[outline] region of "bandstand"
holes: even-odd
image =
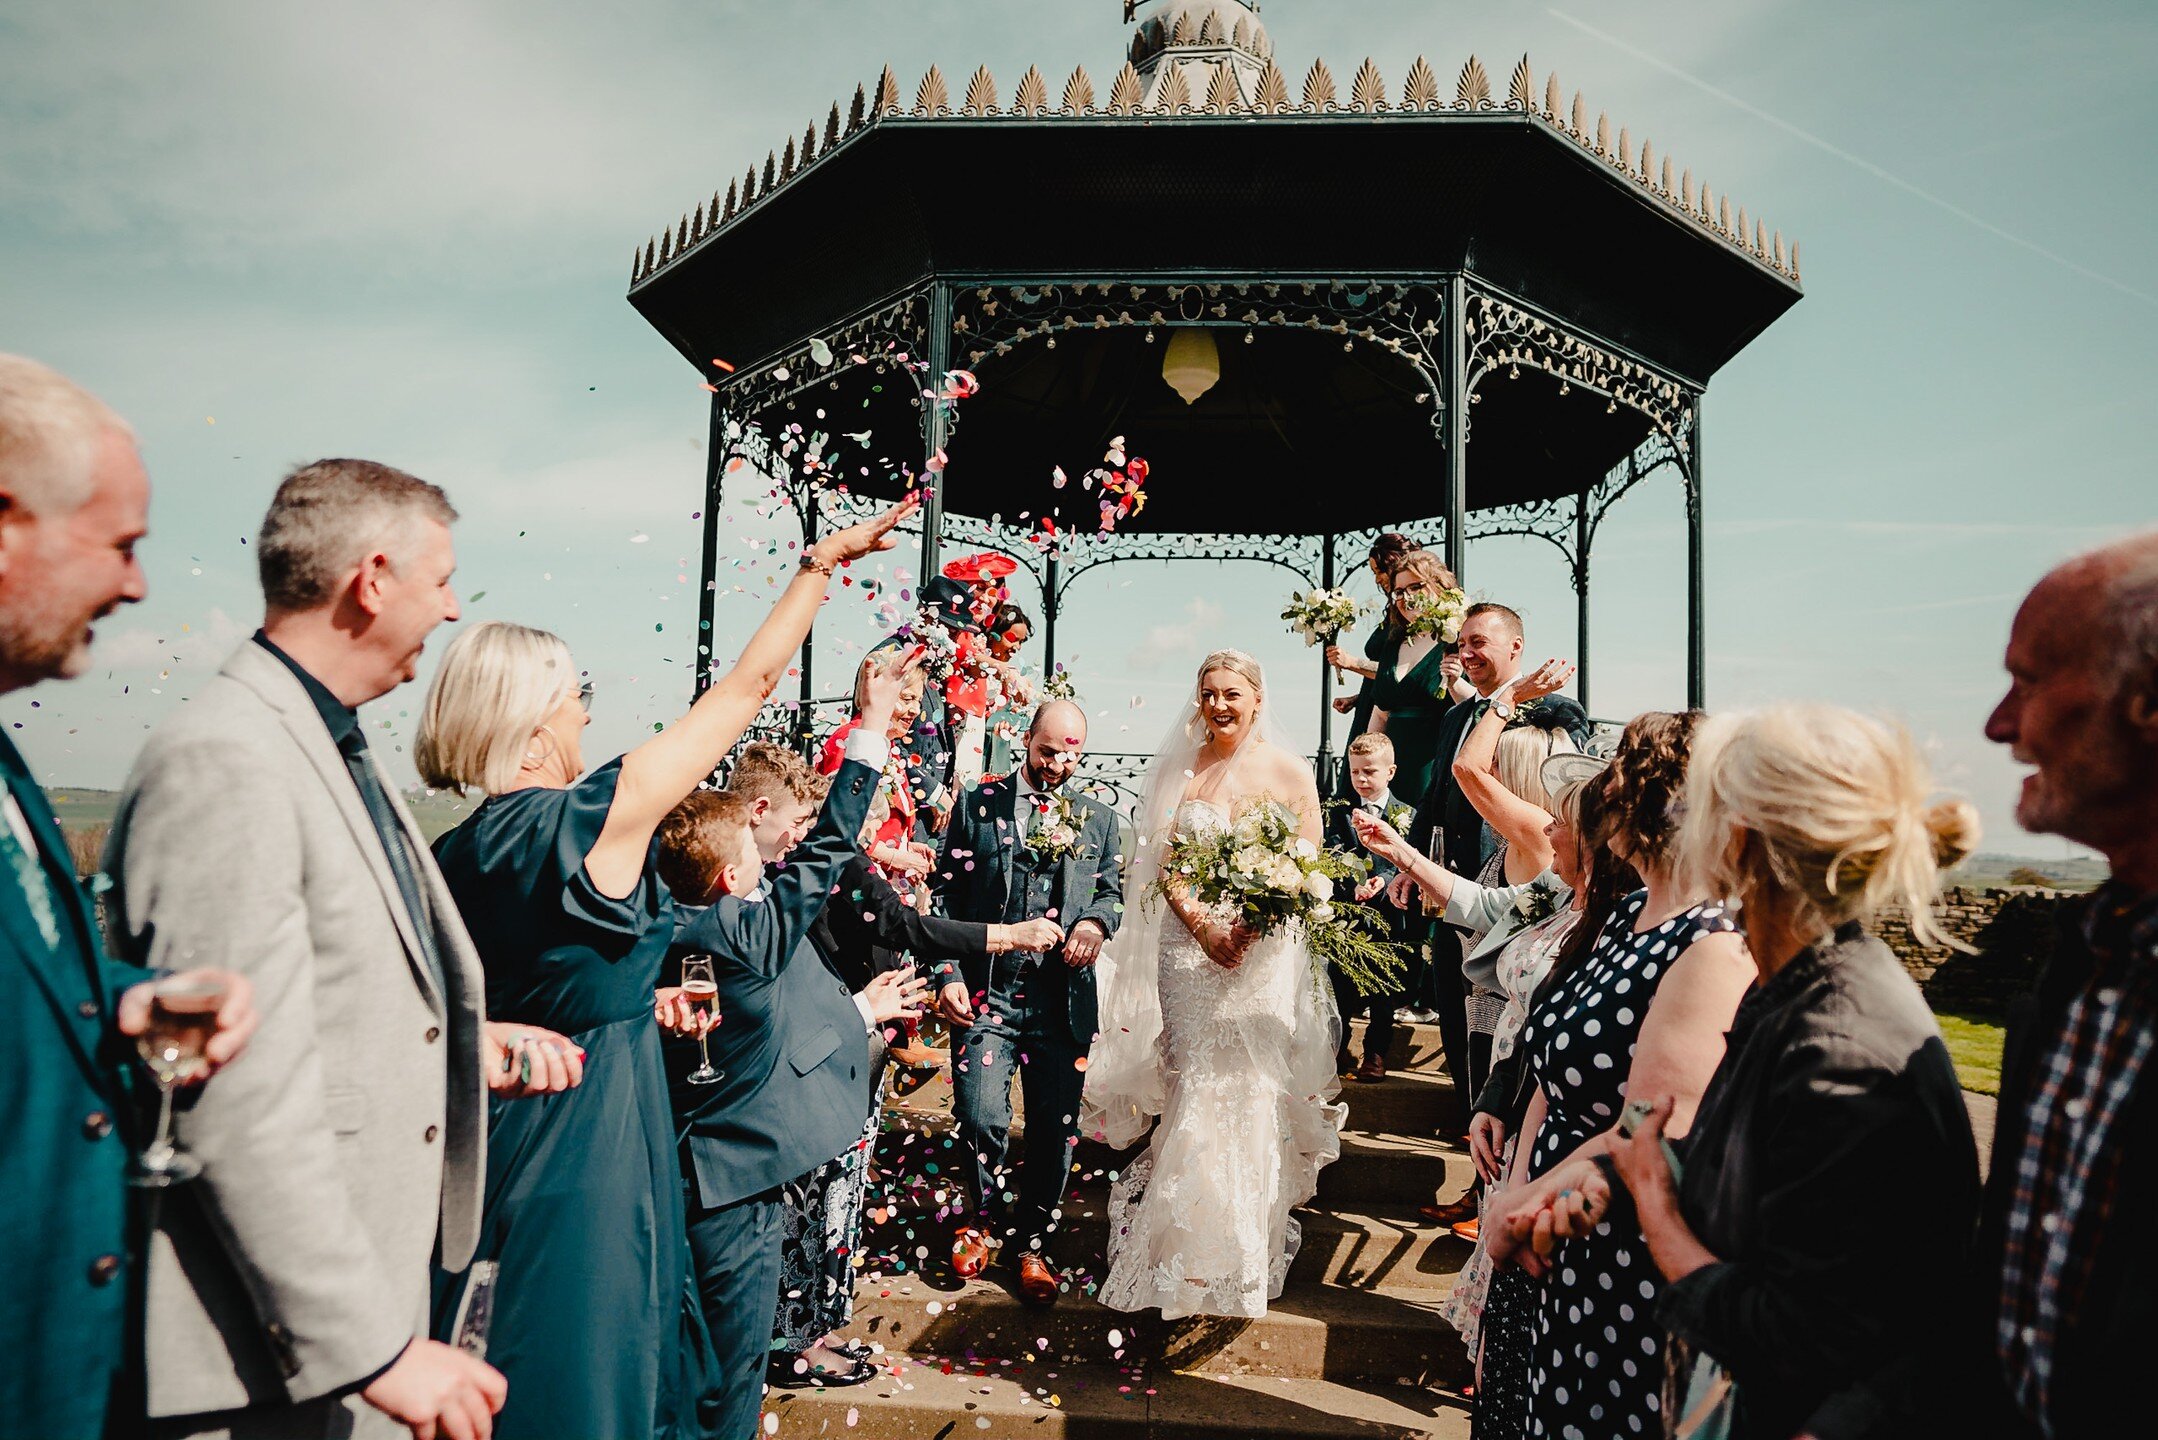
[[[1007,91],[984,67],[958,88],[935,66],[908,93],[890,69],[636,251],[628,299],[713,387],[697,679],[710,671],[722,484],[738,458],[792,497],[805,533],[920,484],[922,573],[950,546],[1008,553],[1039,589],[1047,663],[1073,583],[1095,567],[1132,559],[1261,560],[1332,587],[1389,528],[1435,546],[1474,590],[1474,540],[1534,536],[1562,557],[1577,597],[1579,696],[1590,703],[1590,555],[1599,524],[1632,488],[1667,473],[1682,488],[1687,522],[1687,703],[1704,703],[1703,398],[1709,379],[1801,296],[1796,245],[1523,58],[1501,83],[1473,56],[1446,82],[1421,58],[1396,81],[1367,60],[1342,83],[1322,60],[1293,83],[1253,5],[1221,0],[1126,3],[1130,55],[1102,86],[1081,66],[1058,86],[1031,68]],[[1119,434],[1152,465],[1144,512],[1097,534],[1091,498],[1052,480],[1057,467],[1077,478]],[[955,368],[975,371],[983,389],[955,408],[922,393]],[[1330,709],[1322,706],[1319,764],[1330,765]],[[816,692],[804,655],[802,723]],[[1053,542],[1038,522],[1061,512]]]

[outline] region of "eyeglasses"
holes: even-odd
[[[594,684],[589,678],[581,681],[576,693],[576,698],[582,709],[588,716],[591,712],[595,689]]]

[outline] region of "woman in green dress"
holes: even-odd
[[[714,1436],[723,1386],[694,1285],[670,1103],[655,1020],[684,1035],[706,1028],[676,992],[656,989],[674,927],[673,902],[651,862],[658,823],[707,777],[745,731],[806,635],[838,565],[889,546],[888,532],[913,509],[910,502],[818,542],[731,672],[715,681],[679,722],[586,776],[579,747],[590,698],[562,641],[548,633],[493,621],[473,628],[451,645],[428,693],[415,759],[427,784],[488,793],[471,818],[436,842],[436,856],[485,967],[489,1016],[549,1027],[586,1052],[578,1089],[491,1110],[486,1203],[476,1260],[495,1266],[485,1357],[509,1379],[509,1398],[494,1424],[498,1438],[579,1436],[583,1440],[741,1440]],[[473,1273],[439,1277],[436,1335],[454,1342]]]
[[[1385,734],[1393,744],[1397,769],[1392,792],[1419,804],[1439,766],[1451,764],[1452,756],[1438,757],[1438,733],[1444,713],[1460,698],[1455,689],[1465,685],[1451,648],[1432,635],[1405,633],[1420,597],[1458,588],[1455,578],[1434,552],[1418,549],[1404,555],[1393,572],[1390,588],[1390,627],[1404,632],[1391,657],[1380,662],[1377,673],[1366,688],[1374,705],[1369,730]]]

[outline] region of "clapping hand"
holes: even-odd
[[[897,544],[890,533],[919,509],[919,499],[911,494],[876,517],[835,532],[817,543],[816,550],[825,552],[819,557],[834,563],[842,563],[873,553],[893,549]]]
[[[163,980],[133,985],[118,996],[113,1023],[120,1034],[132,1039],[143,1034],[149,1025],[156,986],[160,983],[221,988],[222,996],[215,1018],[213,1032],[204,1046],[205,1068],[178,1083],[184,1085],[199,1084],[236,1057],[243,1049],[260,1021],[253,1003],[252,983],[246,975],[225,969],[199,968],[174,973]]]
[[[1517,678],[1512,684],[1512,699],[1517,704],[1523,704],[1537,700],[1561,690],[1570,682],[1577,669],[1572,662],[1550,659],[1528,674]]]
[[[489,1090],[505,1098],[521,1098],[567,1091],[581,1085],[585,1052],[565,1037],[553,1031],[530,1025],[491,1021],[483,1025],[482,1063]]]
[[[881,1025],[896,1020],[914,1018],[920,1014],[927,998],[927,980],[918,977],[912,964],[899,969],[882,972],[873,978],[864,989],[862,994],[875,1021]]]

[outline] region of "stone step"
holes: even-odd
[[[858,1284],[852,1335],[910,1355],[1032,1357],[1037,1363],[1138,1364],[1217,1375],[1246,1374],[1361,1382],[1462,1385],[1472,1372],[1457,1332],[1436,1313],[1445,1292],[1427,1289],[1363,1290],[1291,1283],[1260,1318],[1195,1317],[1168,1321],[1152,1310],[1125,1312],[1103,1307],[1088,1293],[1099,1280],[1098,1268],[1066,1272],[1070,1290],[1051,1308],[1030,1307],[1016,1296],[1012,1271],[999,1267],[972,1281],[902,1277]]]
[[[1469,1256],[1470,1245],[1416,1214],[1414,1205],[1372,1204],[1357,1210],[1298,1210],[1304,1237],[1290,1269],[1288,1284],[1320,1284],[1359,1289],[1379,1288],[1444,1294]],[[953,1222],[938,1219],[931,1204],[881,1205],[866,1223],[862,1246],[872,1268],[891,1269],[895,1261],[911,1273],[926,1262],[932,1274],[941,1265]],[[1097,1275],[1102,1269],[1109,1229],[1104,1192],[1092,1185],[1068,1196],[1062,1223],[1051,1248],[1052,1259],[1061,1266]]]
[[[1418,1387],[1349,1385],[1309,1378],[1186,1375],[1099,1364],[946,1365],[887,1356],[888,1368],[878,1379],[847,1389],[774,1391],[765,1402],[781,1436],[913,1440],[1192,1440],[1227,1435],[1268,1440],[1467,1440],[1470,1416],[1461,1397]]]
[[[1374,1134],[1352,1130],[1343,1133],[1341,1157],[1320,1172],[1316,1202],[1323,1208],[1339,1208],[1344,1201],[1414,1206],[1443,1191],[1450,1197],[1469,1184],[1474,1170],[1464,1146],[1430,1134]],[[878,1148],[885,1192],[939,1188],[953,1183],[958,1158],[954,1123],[948,1113],[887,1107],[887,1127]],[[1075,1193],[1102,1189],[1139,1151],[1116,1151],[1093,1141],[1081,1140],[1075,1154]],[[1024,1130],[1023,1123],[1014,1121],[1012,1145],[1015,1155]]]
[[[1347,1128],[1361,1131],[1423,1135],[1462,1132],[1467,1118],[1450,1081],[1442,1075],[1404,1069],[1379,1082],[1341,1081],[1338,1100],[1348,1106]],[[888,1086],[887,1107],[915,1113],[949,1112],[952,1101],[951,1079],[947,1069],[926,1077],[912,1077],[914,1084]],[[1024,1106],[1020,1085],[1012,1085],[1014,1117],[1024,1116]]]

